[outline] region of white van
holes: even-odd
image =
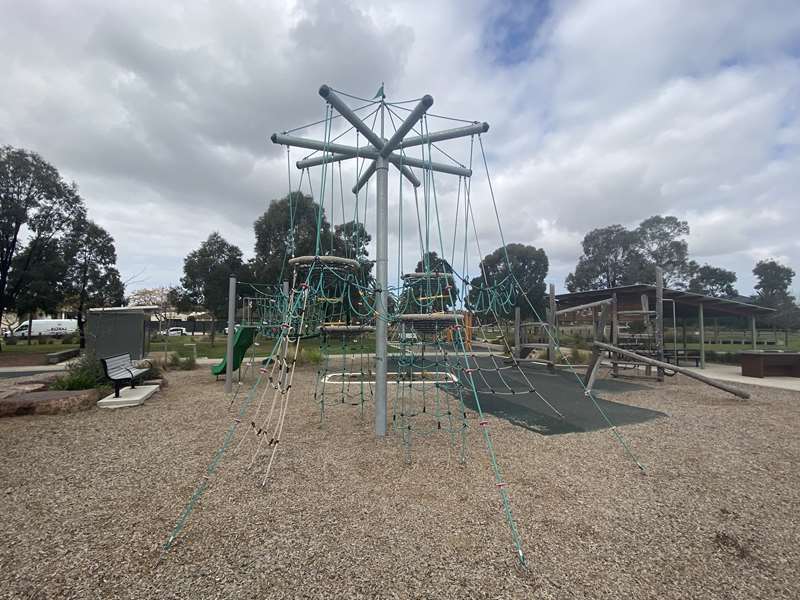
[[[34,337],[40,336],[61,337],[78,331],[77,319],[42,319],[40,320],[34,320],[30,322],[31,328],[30,334]],[[29,334],[28,330],[29,322],[25,322],[10,332],[10,336],[21,338],[27,338]]]

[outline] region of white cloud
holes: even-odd
[[[129,278],[146,266],[148,285],[178,281],[184,256],[214,229],[250,253],[253,222],[269,200],[286,193],[286,155],[267,141],[269,134],[321,118],[325,107],[316,92],[321,83],[369,97],[383,80],[392,99],[435,95],[433,112],[491,122],[485,143],[506,240],[543,246],[551,258],[551,279],[560,285],[580,252],[580,241],[586,230],[615,223],[632,224],[655,213],[668,213],[690,220],[690,249],[694,258],[737,270],[743,292],[753,283],[749,272],[757,258],[775,256],[800,269],[798,191],[800,67],[800,12],[793,1],[767,5],[756,2],[562,2],[520,6],[513,2],[427,2],[408,0],[390,3],[263,2],[253,3],[7,3],[0,29],[0,73],[8,91],[0,101],[0,142],[35,149],[80,184],[93,217],[115,235],[123,275]],[[499,246],[500,240],[479,153],[474,158],[473,206],[479,239],[470,241],[470,262]],[[454,235],[457,182],[453,178],[436,180],[445,249],[462,246],[463,219]],[[406,268],[417,260],[416,215],[405,203],[403,234]],[[454,143],[442,145],[467,163],[468,146]],[[394,212],[390,245],[395,257],[399,230]],[[341,172],[347,188],[356,173],[346,165]],[[392,174],[392,207],[398,207],[397,181]],[[431,127],[446,125],[431,118]]]

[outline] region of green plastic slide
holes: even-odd
[[[233,371],[238,370],[249,348],[253,343],[258,329],[254,327],[241,327],[235,332],[233,354]],[[225,374],[227,364],[224,356],[222,362],[211,367],[211,372],[216,376]]]

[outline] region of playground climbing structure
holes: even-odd
[[[410,462],[414,439],[440,435],[464,462],[468,457],[467,439],[476,430],[490,462],[492,484],[497,492],[517,559],[525,565],[523,543],[512,513],[510,491],[496,455],[490,425],[480,404],[485,395],[537,394],[557,419],[562,415],[537,389],[536,383],[509,351],[512,346],[502,333],[485,349],[477,341],[490,339],[489,331],[522,304],[537,312],[511,268],[482,139],[489,127],[486,122],[458,120],[431,114],[432,97],[389,103],[382,90],[372,99],[356,97],[323,85],[318,92],[326,103],[323,120],[272,136],[272,141],[286,148],[289,184],[289,220],[284,268],[276,287],[251,286],[241,296],[242,325],[255,328],[269,355],[260,365],[252,364],[257,376],[252,384],[236,386],[230,406],[238,405],[221,446],[187,504],[164,548],[170,548],[203,494],[230,445],[236,456],[250,456],[248,464],[266,485],[280,447],[299,353],[316,344],[321,354],[314,395],[322,425],[335,407],[349,407],[361,418],[367,405],[373,410],[375,435],[385,437],[388,428],[402,440],[405,459]],[[475,278],[475,263],[484,257],[474,208],[473,159],[478,157],[485,172],[485,201],[490,199],[506,264],[500,275],[490,276],[481,264]],[[319,199],[313,255],[295,256],[291,148],[312,150],[294,164],[301,171],[297,190]],[[370,207],[375,210],[375,270],[366,255],[364,238],[339,248],[323,231],[323,213],[341,216],[341,227],[352,223],[351,237],[363,237]],[[389,283],[390,216],[396,225],[392,233],[397,243],[394,283]],[[345,194],[342,163],[354,164],[352,194]],[[399,172],[392,214],[389,209],[389,169]],[[442,214],[441,191],[446,188],[456,207]],[[580,377],[575,373],[576,387],[602,412]],[[321,141],[295,135],[298,130],[321,130]],[[415,256],[415,269],[406,269],[405,254]],[[610,423],[614,434],[634,460],[619,431]],[[448,123],[445,129],[431,130],[431,121]],[[344,98],[360,104],[352,110]],[[391,385],[391,412],[387,409]]]

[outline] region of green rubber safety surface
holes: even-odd
[[[575,374],[563,369],[557,369],[555,373],[550,373],[546,366],[532,363],[520,363],[520,368],[509,368],[498,371],[496,366],[507,367],[510,363],[501,358],[478,357],[470,359],[470,367],[474,368],[476,360],[480,371],[474,370],[473,375],[482,411],[507,420],[512,423],[543,435],[552,435],[593,431],[610,428],[609,423],[591,400],[584,395],[584,389]],[[661,412],[609,400],[609,396],[621,393],[646,389],[643,385],[615,379],[604,379],[596,381],[593,395],[597,404],[606,415],[611,423],[616,426],[640,423],[667,415]],[[461,374],[464,402],[469,409],[476,410],[477,404],[465,374]],[[457,388],[451,385],[439,385],[442,389],[455,396],[459,395]],[[425,370],[444,369],[439,365],[426,359]],[[555,413],[539,395],[548,401],[564,418]],[[415,371],[421,368],[418,357],[414,367]],[[531,392],[528,382],[532,383],[537,392]]]

